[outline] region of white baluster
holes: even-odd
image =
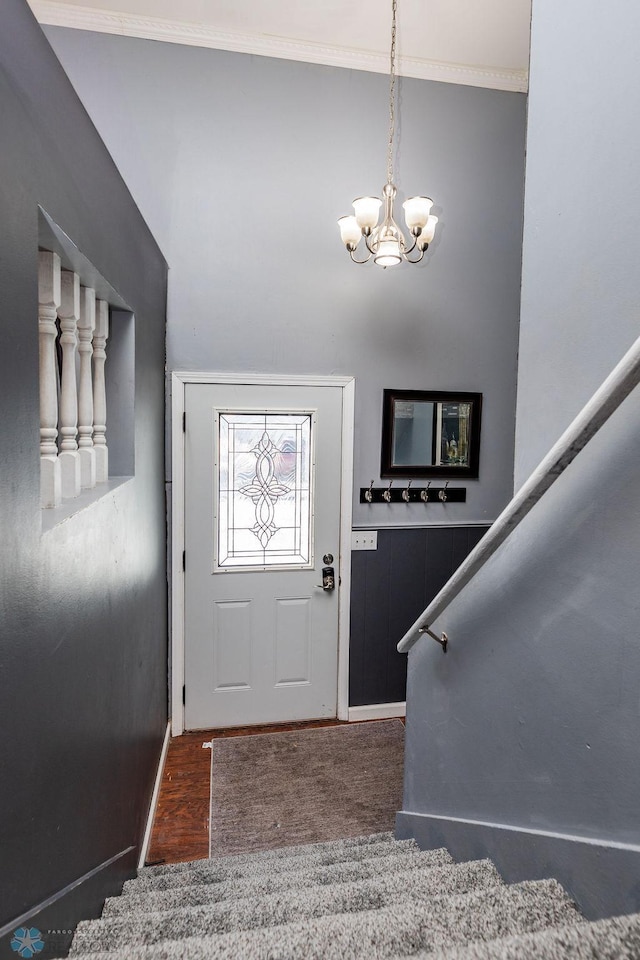
[[[94,487],[96,482],[96,465],[93,438],[92,341],[95,324],[95,289],[80,287],[80,318],[78,324],[79,379],[78,394],[78,441],[81,469],[81,485],[83,489]]]
[[[106,343],[109,333],[109,306],[107,301],[96,300],[96,322],[93,340],[93,395],[94,429],[93,437],[96,465],[96,482],[106,482],[108,478],[108,448],[106,438],[106,427],[107,413],[105,379]]]
[[[39,254],[39,271],[38,275],[39,293],[39,367],[40,413],[41,503],[42,508],[57,507],[61,501],[61,479],[57,448],[58,420],[57,383],[58,376],[56,346],[57,330],[56,322],[61,293],[61,277],[60,258],[54,253],[42,250]]]
[[[58,314],[60,319],[62,358],[60,412],[60,432],[61,440],[59,458],[61,470],[62,492],[63,498],[73,498],[79,495],[81,487],[81,467],[77,439],[78,406],[76,373],[77,327],[80,314],[80,279],[78,275],[70,271],[63,270],[61,276],[61,302]]]

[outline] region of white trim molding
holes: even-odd
[[[166,727],[165,734],[158,764],[152,797],[147,818],[143,842],[140,851],[138,863],[138,869],[144,867],[150,844],[152,831],[162,780],[169,745],[171,730],[171,721],[169,720]]]
[[[353,722],[402,718],[406,716],[406,701],[389,703],[375,704],[361,706],[349,707],[348,714],[348,721]]]
[[[299,386],[322,387],[341,387],[343,392],[342,417],[342,461],[340,535],[340,561],[341,579],[338,603],[338,668],[337,719],[348,720],[351,563],[351,544],[355,399],[355,378],[348,376],[318,376],[174,371],[171,375],[171,425],[172,447],[171,500],[171,700],[171,730],[173,737],[184,733],[183,687],[185,680],[184,587],[183,555],[185,539],[184,511],[185,507],[184,473],[185,463],[185,435],[183,431],[183,415],[185,411],[185,387],[189,383]]]
[[[52,0],[28,0],[39,23],[90,31],[229,51],[387,74],[389,69],[389,58],[387,53],[339,47],[269,35],[234,33],[217,29],[212,25],[112,11]],[[407,77],[525,93],[528,88],[528,73],[524,70],[469,65],[406,57],[398,59],[397,73]]]

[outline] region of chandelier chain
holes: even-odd
[[[396,51],[396,30],[397,0],[392,0],[392,21],[390,63],[389,106],[389,135],[387,161],[387,181],[390,185],[393,181],[393,144],[395,129],[395,85],[396,73],[395,69]]]

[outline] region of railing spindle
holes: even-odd
[[[61,440],[59,457],[61,470],[62,498],[73,498],[79,495],[81,487],[81,469],[77,438],[78,406],[76,372],[76,354],[78,342],[77,329],[80,312],[80,278],[74,272],[63,270],[61,276],[61,302],[58,314],[60,319],[62,358],[60,416],[60,430]]]
[[[81,485],[83,489],[94,488],[96,481],[96,462],[93,441],[93,433],[92,340],[95,327],[95,289],[81,286],[80,309],[80,317],[78,325],[78,334],[79,338],[78,349],[80,359],[78,397],[78,428],[79,438],[78,443],[81,466]]]
[[[39,303],[38,319],[39,325],[39,376],[40,398],[40,451],[41,473],[41,507],[46,508],[59,506],[61,500],[61,474],[57,448],[58,424],[58,373],[56,347],[57,330],[56,319],[61,297],[61,274],[60,259],[56,253],[41,250],[39,257],[38,287]]]
[[[107,301],[96,300],[96,316],[95,331],[93,339],[93,413],[94,427],[93,438],[96,466],[96,482],[100,483],[108,481],[108,449],[106,437],[107,410],[105,378],[106,344],[109,333],[109,306]]]

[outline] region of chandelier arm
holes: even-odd
[[[412,245],[407,249],[403,249],[403,254],[406,258],[406,255],[410,253],[416,248],[417,242],[417,238],[414,237],[414,241]]]
[[[375,252],[371,247],[369,243],[369,237],[366,235],[364,235],[365,246],[369,252],[370,256],[374,256]]]
[[[425,245],[420,254],[420,256],[416,259],[410,259],[406,254],[403,254],[405,261],[412,264],[416,264],[420,262],[423,258],[428,245]],[[407,251],[410,252],[412,251]]]
[[[372,251],[369,251],[369,255],[363,260],[359,260],[354,257],[352,250],[349,250],[350,257],[354,263],[359,264],[363,264],[368,262],[373,254]],[[367,249],[369,249],[368,246],[367,244]]]

